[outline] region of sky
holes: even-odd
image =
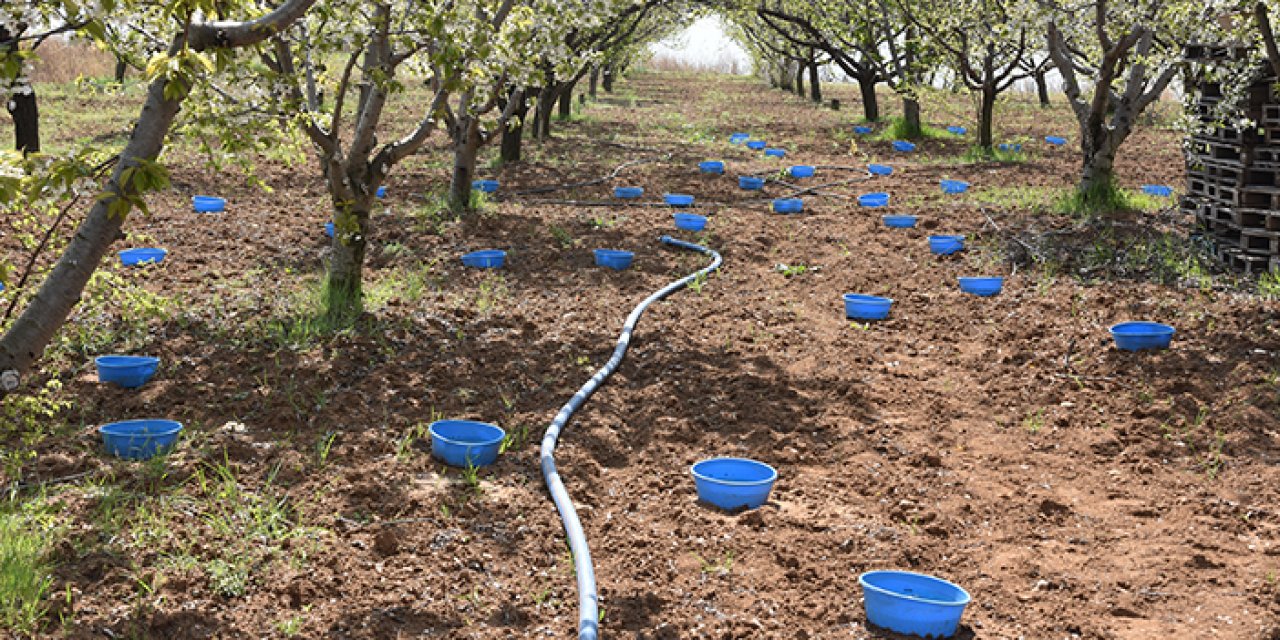
[[[668,57],[698,67],[718,67],[725,68],[736,62],[741,73],[750,73],[750,60],[746,52],[736,43],[725,34],[723,24],[718,16],[706,16],[696,21],[682,32],[675,36],[650,47],[656,57]]]

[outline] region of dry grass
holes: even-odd
[[[38,60],[35,65],[32,81],[40,83],[70,83],[81,77],[113,77],[116,62],[113,56],[84,42],[72,42],[55,38],[42,44],[38,50]]]
[[[644,65],[647,70],[658,72],[713,72],[737,75],[745,75],[751,71],[748,65],[726,52],[713,59],[694,61],[677,57],[664,53],[655,54]]]

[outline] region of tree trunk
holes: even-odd
[[[528,101],[521,94],[521,101],[514,112],[512,118],[503,129],[500,147],[500,158],[503,164],[517,163],[521,161],[523,136],[525,119],[528,113]]]
[[[597,99],[597,91],[600,73],[600,66],[593,66],[590,73],[589,78],[588,96],[593,100]]]
[[[921,120],[920,103],[915,99],[904,96],[903,101],[904,120],[905,130],[904,135],[909,138],[918,138],[923,136],[923,130]]]
[[[604,66],[601,79],[602,87],[606,93],[613,93],[613,88],[614,76],[613,65],[609,64]]]
[[[454,165],[449,194],[449,208],[456,213],[465,213],[473,210],[472,193],[472,184],[475,174],[475,168],[480,144],[479,119],[474,117],[460,117],[453,137]]]
[[[117,84],[123,84],[124,82],[128,66],[125,60],[122,58],[117,57],[114,74],[114,79]]]
[[[535,109],[535,128],[534,135],[537,140],[542,141],[549,139],[551,132],[551,120],[556,94],[554,86],[548,86],[540,89]]]
[[[576,81],[572,82],[564,83],[559,90],[558,103],[558,116],[561,121],[569,121],[572,117],[572,106],[573,92],[576,85]]]
[[[15,149],[26,154],[40,152],[39,118],[38,107],[34,87],[30,87],[26,93],[11,95],[8,107],[13,120],[15,137]]]
[[[819,67],[816,60],[812,60],[809,65],[810,99],[814,102],[819,104],[823,101],[819,73]]]
[[[878,100],[876,93],[876,81],[872,78],[862,77],[858,81],[864,113],[864,118],[868,121],[874,122],[880,119]]]
[[[335,233],[331,244],[332,252],[324,290],[324,312],[329,319],[339,322],[346,322],[358,315],[362,308],[362,273],[367,244],[370,205],[365,195],[353,206],[335,205],[334,216]],[[331,196],[336,203],[341,201],[342,195],[331,192]]]
[[[997,95],[996,88],[992,82],[984,85],[981,91],[979,121],[978,144],[981,149],[990,152],[993,147],[993,130],[994,112]]]
[[[1046,108],[1050,106],[1050,99],[1047,80],[1045,71],[1036,71],[1033,75],[1037,90],[1039,104],[1042,108]]]
[[[807,71],[807,65],[797,59],[792,64],[794,71],[795,89],[796,96],[805,97],[805,75]]]
[[[1114,166],[1115,156],[1118,145],[1111,142],[1111,136],[1104,135],[1101,140],[1087,140],[1082,142],[1084,155],[1082,176],[1077,188],[1079,193],[1089,200],[1107,192],[1115,186]]]
[[[780,61],[778,64],[780,88],[788,92],[794,92],[794,85],[795,75],[791,71],[789,61]]]

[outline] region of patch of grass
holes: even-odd
[[[1271,270],[1259,276],[1257,283],[1257,293],[1264,298],[1271,300],[1280,298],[1280,270]]]
[[[974,144],[959,157],[963,162],[968,163],[996,162],[1007,164],[1021,163],[1026,161],[1027,157],[1023,151],[1003,150],[994,146],[990,151]]]
[[[871,134],[871,140],[882,142],[890,142],[895,140],[946,139],[952,139],[956,137],[944,129],[921,123],[921,130],[918,135],[908,125],[904,117],[893,117],[881,131]]]
[[[563,249],[567,249],[572,248],[578,244],[569,231],[563,227],[555,224],[548,224],[547,229],[555,242]]]
[[[1164,204],[1164,200],[1139,192],[1122,189],[1112,181],[1100,184],[1089,190],[1072,189],[1058,199],[1056,206],[1058,212],[1080,218],[1090,218],[1104,214],[1137,211],[1151,212],[1159,210]]]
[[[1022,421],[1022,427],[1031,434],[1037,434],[1043,429],[1046,424],[1045,413],[1044,409],[1040,408],[1027,414]]]
[[[1040,187],[1020,186],[1004,187],[995,186],[970,189],[970,197],[976,202],[984,205],[1016,209],[1024,209],[1034,213],[1042,213],[1052,211],[1054,205],[1062,196],[1063,190],[1059,189]]]
[[[510,297],[509,289],[503,275],[499,273],[489,273],[479,284],[475,300],[476,309],[482,315],[487,314],[497,308]]]
[[[40,628],[48,610],[46,600],[52,581],[51,575],[52,567],[49,557],[55,538],[50,524],[21,511],[0,512],[0,626],[18,636],[34,635]]]

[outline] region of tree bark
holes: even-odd
[[[600,70],[600,66],[593,66],[590,73],[589,78],[588,94],[591,100],[597,99],[597,91],[599,82]]]
[[[791,71],[789,61],[780,61],[778,64],[780,88],[788,92],[794,92],[794,85],[795,75]]]
[[[472,184],[475,174],[476,161],[481,141],[478,118],[470,116],[460,116],[454,132],[454,164],[449,193],[449,208],[456,213],[467,213],[474,209],[472,199]]]
[[[979,147],[987,151],[992,151],[994,135],[993,131],[994,113],[997,95],[996,88],[993,81],[983,85],[980,98],[978,142]]]
[[[794,87],[796,95],[801,97],[805,97],[805,75],[807,71],[807,65],[800,60],[796,60],[792,64],[794,71],[795,87]]]
[[[124,82],[128,66],[126,61],[122,58],[117,57],[114,74],[114,79],[117,84],[123,84]]]
[[[1046,71],[1039,71],[1032,74],[1036,85],[1038,98],[1040,107],[1047,108],[1051,105],[1046,75]]]
[[[15,149],[25,154],[36,153],[40,151],[39,115],[36,95],[34,87],[29,87],[26,93],[12,95],[8,107],[13,120],[15,139]]]
[[[864,113],[864,118],[868,121],[874,122],[880,120],[880,115],[876,90],[876,83],[874,78],[868,78],[864,77],[858,79],[859,86]]]
[[[810,60],[809,71],[810,99],[816,103],[821,103],[823,100],[820,81],[818,64],[816,60]]]
[[[602,87],[606,93],[613,93],[614,75],[614,71],[612,63],[604,66],[601,79]]]
[[[500,147],[500,159],[504,164],[517,163],[521,161],[522,153],[522,145],[525,119],[528,113],[528,100],[522,96],[519,104],[514,112],[513,117],[503,129]]]
[[[1078,192],[1087,196],[1099,193],[1114,186],[1114,169],[1115,149],[1108,151],[1109,145],[1104,145],[1104,147],[1086,152],[1081,180],[1078,186]]]
[[[551,132],[551,121],[556,95],[554,82],[549,80],[549,86],[540,89],[535,110],[535,138],[539,141],[544,141],[550,138]]]
[[[331,198],[335,201],[334,218],[335,233],[331,244],[332,252],[324,292],[324,310],[328,317],[337,320],[353,318],[362,309],[362,272],[366,251],[370,204],[365,196],[356,206],[341,206],[343,196],[331,187]]]
[[[920,138],[923,134],[923,129],[921,119],[921,112],[918,100],[908,97],[904,97],[902,101],[904,114],[905,134],[907,138]]]
[[[576,85],[576,81],[562,84],[559,90],[558,103],[558,116],[561,121],[569,121],[572,117],[572,106],[573,92]]]

